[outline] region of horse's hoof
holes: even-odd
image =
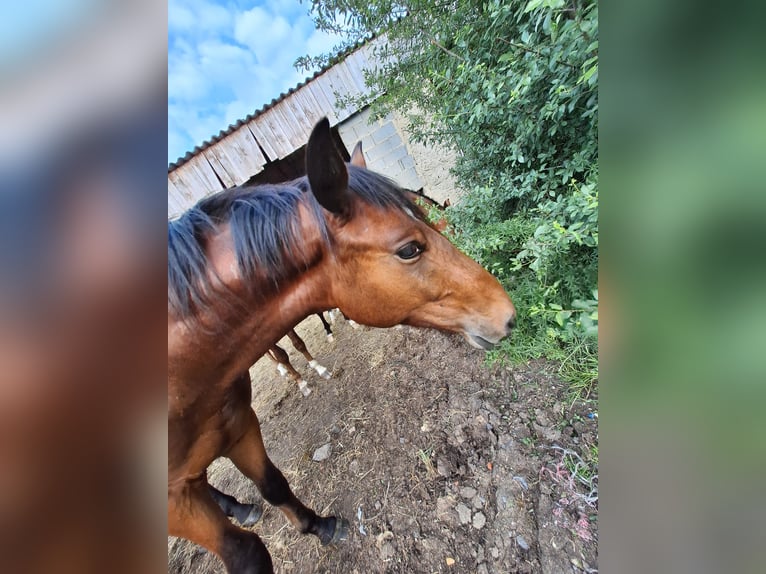
[[[359,324],[354,321],[349,319],[348,322],[348,323],[353,329],[357,329],[359,328]]]
[[[335,517],[335,524],[334,531],[331,537],[325,541],[326,540],[320,540],[323,546],[340,543],[348,539],[350,528],[348,521],[339,517]]]
[[[334,342],[334,338],[333,334],[327,334],[327,341],[331,343]]]
[[[314,360],[309,363],[312,368],[322,377],[326,379],[331,379],[331,374],[328,369],[323,366]]]
[[[262,505],[260,504],[253,504],[250,512],[244,520],[240,522],[242,527],[251,527],[255,525],[261,518],[263,514]]]
[[[310,395],[312,391],[309,387],[307,382],[305,380],[301,380],[298,385],[300,392],[304,395],[302,396],[306,397]]]
[[[256,502],[252,504],[240,504],[234,509],[233,516],[242,527],[250,527],[256,524],[261,518],[263,514],[263,507],[261,502]]]

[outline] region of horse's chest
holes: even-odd
[[[246,429],[250,419],[250,378],[244,375],[231,384],[219,387],[214,386],[198,396],[195,401],[170,400],[168,423],[169,470],[172,474],[186,476],[201,472],[215,459],[230,448],[242,435]]]

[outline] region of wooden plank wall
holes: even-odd
[[[168,218],[176,217],[203,197],[226,188],[242,184],[260,171],[267,162],[285,158],[306,144],[312,127],[322,117],[327,116],[333,127],[359,111],[354,107],[339,107],[339,96],[352,97],[369,96],[370,92],[364,82],[364,70],[373,67],[373,44],[383,39],[378,39],[361,47],[311,81],[252,119],[170,171],[168,175]]]

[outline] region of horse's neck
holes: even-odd
[[[235,340],[245,345],[248,350],[246,354],[253,358],[253,362],[262,355],[279,339],[298,323],[311,314],[331,308],[330,294],[327,282],[324,277],[323,267],[320,265],[294,278],[288,285],[283,285],[278,293],[265,300],[259,299],[251,302],[246,306],[253,311],[247,316],[236,319],[237,327],[231,334]]]
[[[220,307],[203,319],[206,328],[197,329],[193,325],[175,322],[169,330],[170,376],[175,379],[204,381],[210,384],[232,380],[250,367],[278,340],[299,322],[312,313],[332,308],[331,294],[325,275],[325,266],[321,263],[283,285],[277,293],[264,297],[255,295],[240,297],[236,304]],[[178,350],[183,361],[174,361],[174,350]],[[189,348],[198,349],[198,353],[189,353]]]
[[[226,227],[208,241],[206,255],[213,264],[213,275],[218,284],[222,283],[236,300],[234,304],[213,305],[204,315],[201,322],[206,328],[198,329],[191,324],[176,322],[169,327],[169,358],[173,366],[170,376],[179,379],[202,379],[212,382],[230,380],[248,369],[278,340],[303,319],[313,313],[334,307],[327,269],[332,265],[319,234],[308,225],[302,225],[302,237],[308,250],[315,244],[319,255],[311,268],[281,284],[278,292],[265,295],[270,289],[259,290],[257,284],[246,289],[239,272],[230,233]],[[272,281],[267,276],[259,281]],[[177,352],[179,361],[172,361]],[[200,352],[188,352],[193,348]]]
[[[264,297],[257,288],[246,290],[240,284],[229,283],[230,293],[237,300],[232,304],[217,305],[202,317],[199,328],[192,324],[174,324],[179,330],[175,339],[181,343],[178,348],[188,348],[188,344],[204,353],[211,349],[215,350],[214,361],[209,357],[198,356],[193,362],[198,364],[184,366],[180,378],[197,377],[208,379],[228,380],[240,374],[251,366],[277,341],[304,318],[314,313],[332,308],[333,304],[326,276],[329,263],[323,258],[310,269],[280,285],[279,291]],[[169,330],[169,347],[175,346],[170,341],[174,338]]]

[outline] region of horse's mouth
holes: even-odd
[[[465,337],[470,344],[475,347],[485,350],[490,350],[494,348],[495,345],[496,344],[478,335],[473,334],[465,333]]]

